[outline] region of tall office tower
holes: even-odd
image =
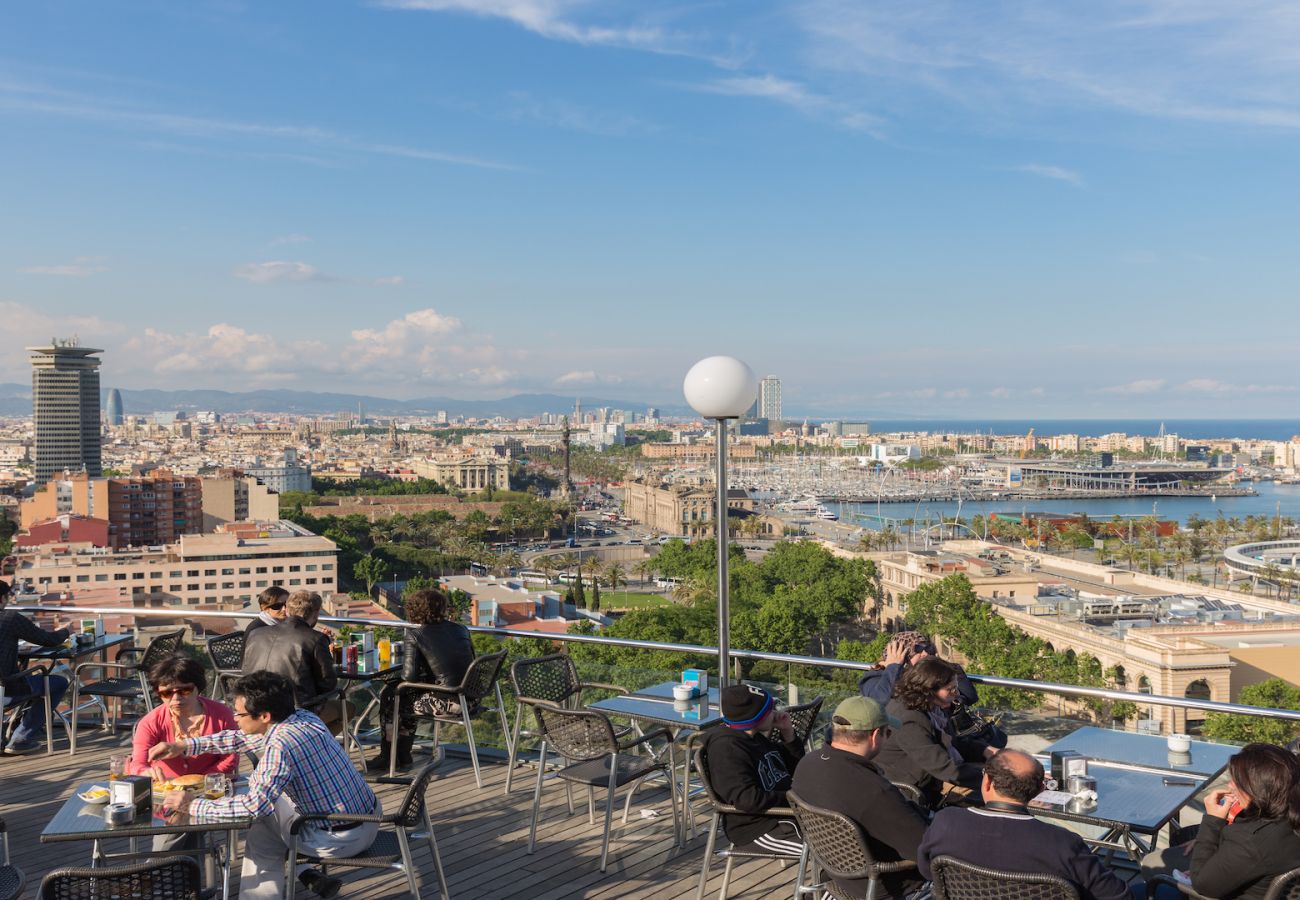
[[[782,419],[782,389],[781,380],[775,376],[768,376],[761,379],[758,404],[759,408],[759,417],[770,421],[779,423]]]
[[[119,390],[115,388],[108,392],[106,410],[107,424],[111,426],[121,426],[123,423],[123,409],[122,398]]]
[[[93,356],[103,350],[84,347],[74,338],[65,340],[52,339],[50,346],[29,348],[33,373],[33,417],[35,432],[34,468],[36,484],[43,484],[53,475],[67,469],[97,476],[102,474],[101,452],[99,359]]]

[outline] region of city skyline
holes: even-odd
[[[541,392],[679,406],[681,377],[698,357],[727,352],[781,378],[785,408],[821,415],[990,417],[1279,417],[1294,413],[1300,393],[1290,356],[1300,316],[1294,301],[1297,184],[1290,170],[1299,131],[1300,19],[1279,2],[1219,9],[1154,1],[1032,13],[1014,5],[804,3],[656,8],[533,0],[390,0],[330,7],[124,2],[105,9],[58,2],[0,12],[0,161],[13,173],[0,245],[0,311],[11,339],[0,345],[0,384],[28,381],[27,345],[74,335],[104,350],[103,384],[124,389],[273,389],[482,399]]]

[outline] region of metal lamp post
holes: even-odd
[[[716,420],[716,499],[715,522],[718,580],[719,687],[727,685],[730,666],[729,641],[729,607],[727,471],[726,464],[728,431],[727,420],[741,417],[753,404],[757,396],[758,384],[755,374],[744,362],[729,356],[712,356],[698,362],[687,372],[683,387],[685,397],[691,407],[703,417]]]

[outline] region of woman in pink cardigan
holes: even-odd
[[[135,729],[132,758],[129,767],[131,774],[150,774],[155,767],[167,778],[190,774],[222,773],[234,778],[238,770],[239,758],[237,754],[222,755],[210,754],[149,762],[148,751],[157,743],[174,741],[237,729],[237,724],[230,707],[202,696],[206,683],[206,672],[199,662],[180,654],[174,654],[159,662],[148,674],[150,683],[163,702],[142,718]]]

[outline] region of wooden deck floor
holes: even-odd
[[[638,794],[625,829],[616,826],[607,873],[599,873],[600,827],[589,825],[584,802],[575,803],[576,815],[568,817],[562,787],[551,782],[544,793],[537,852],[526,854],[534,769],[521,769],[510,797],[503,795],[505,768],[500,765],[484,765],[484,789],[477,789],[468,760],[452,758],[427,793],[451,895],[461,898],[528,898],[534,900],[565,898],[684,898],[693,896],[703,856],[704,838],[702,832],[683,849],[675,848],[666,788],[648,788]],[[0,757],[0,814],[8,824],[12,858],[28,875],[28,896],[34,896],[42,875],[60,866],[89,864],[90,844],[41,844],[38,836],[77,782],[105,776],[108,756],[125,746],[99,733],[80,739],[78,755]],[[781,898],[791,896],[794,869],[763,861],[738,862],[729,893],[732,898]],[[335,870],[346,881],[342,896],[375,899],[410,896],[400,873]],[[421,841],[415,850],[423,898],[437,896],[437,883],[427,845]],[[403,789],[395,786],[376,786],[387,808],[393,809]],[[720,886],[722,864],[714,865],[707,896],[715,897]],[[707,826],[703,802],[697,802],[697,825]],[[649,820],[638,815],[641,808],[652,808],[660,814]]]

